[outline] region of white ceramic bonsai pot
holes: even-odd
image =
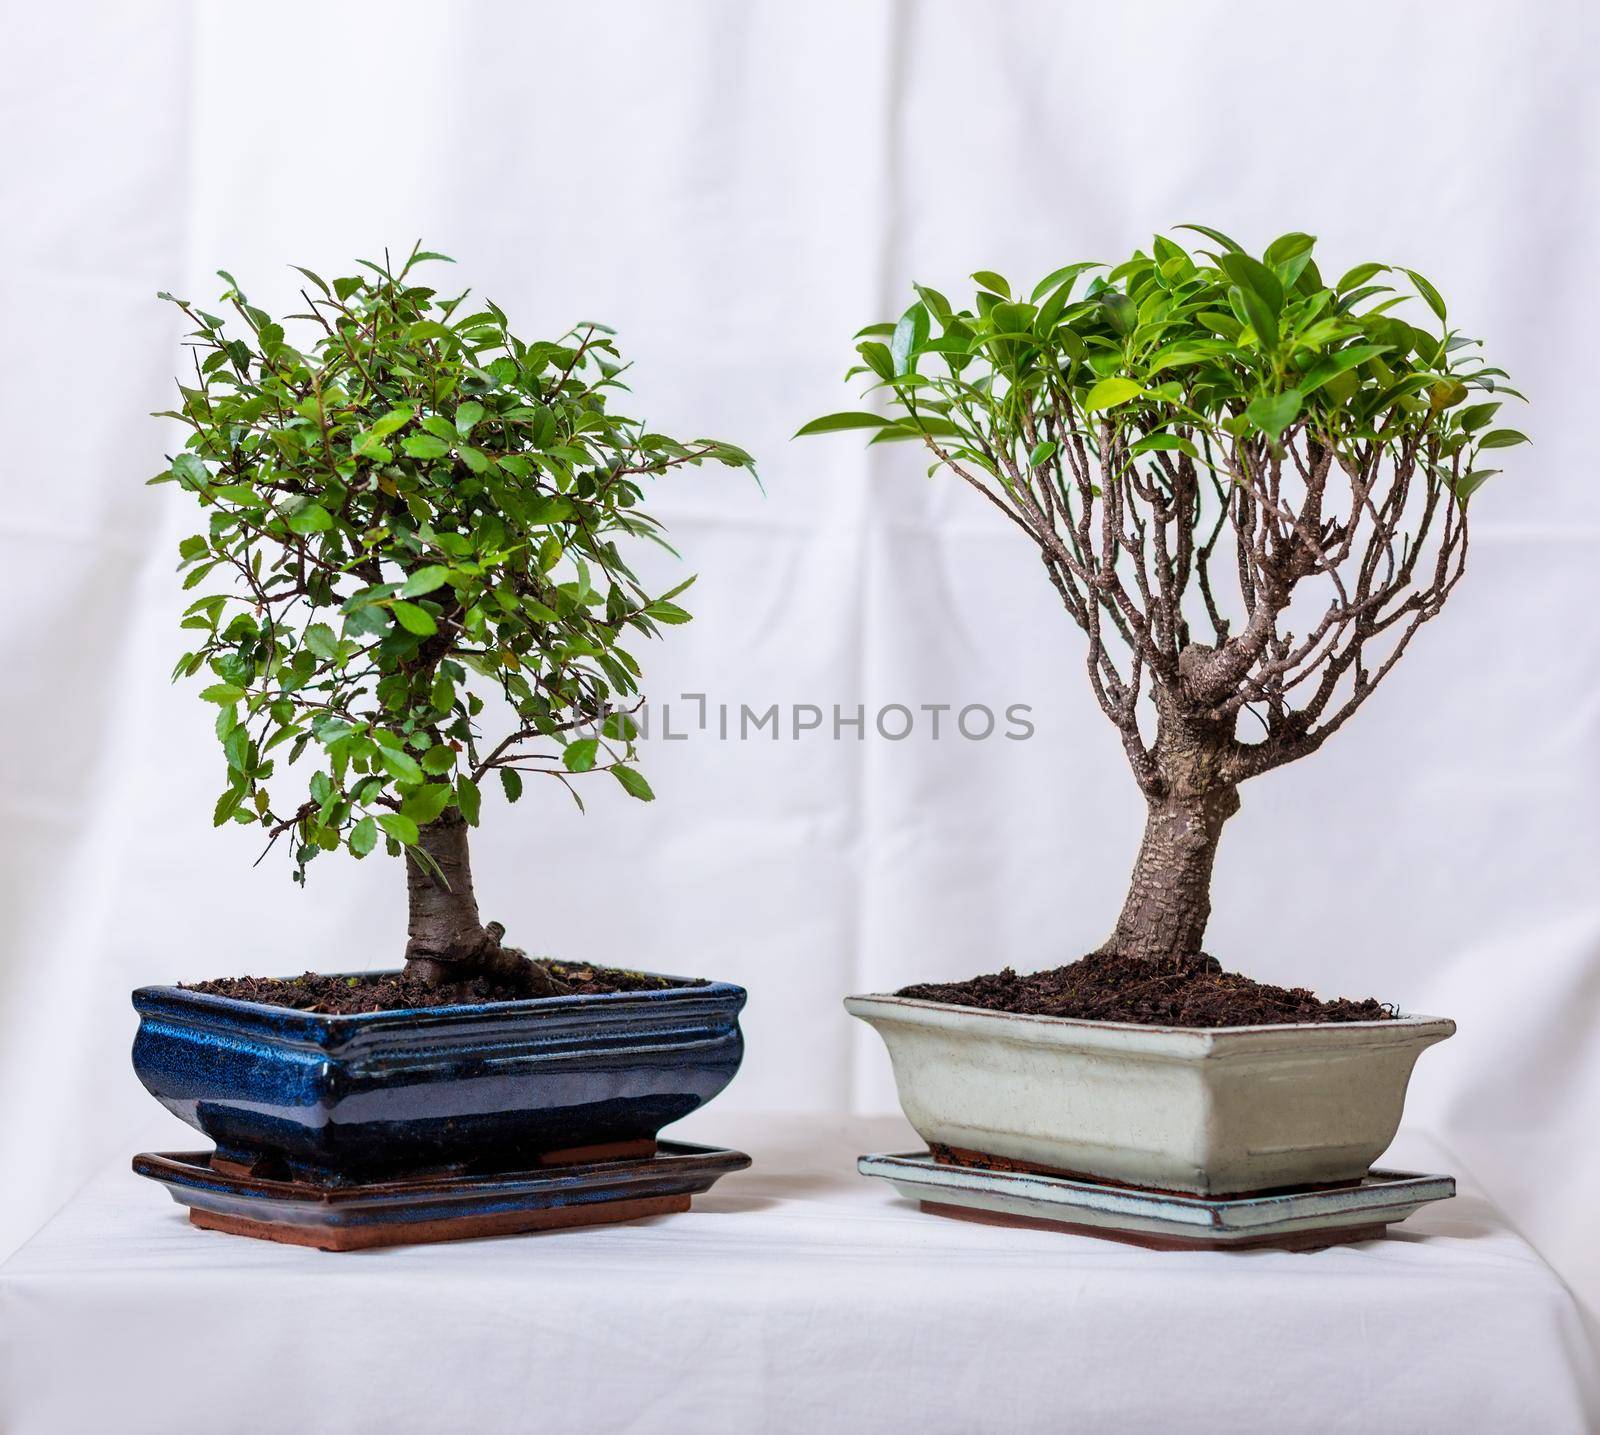
[[[845,1008],[878,1030],[888,1047],[903,1111],[930,1148],[941,1147],[1112,1182],[1209,1196],[1358,1181],[1390,1144],[1398,1127],[1409,1077],[1420,1051],[1455,1032],[1452,1020],[1422,1016],[1349,1023],[1264,1025],[1208,1029],[1164,1027],[1005,1013],[895,996],[852,996]]]

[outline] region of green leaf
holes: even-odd
[[[1412,281],[1418,292],[1438,319],[1443,323],[1446,319],[1446,306],[1437,289],[1422,274],[1410,269],[1403,270]]]
[[[298,265],[290,265],[314,284],[320,290],[323,295],[331,297],[331,291],[325,281],[318,275],[308,268]]]
[[[1100,296],[1101,304],[1112,327],[1118,334],[1125,337],[1133,332],[1138,322],[1138,308],[1128,296],[1112,291],[1106,291]]]
[[[1270,265],[1284,264],[1312,250],[1316,242],[1313,236],[1300,232],[1292,232],[1275,239],[1264,252],[1263,258]]]
[[[348,843],[351,852],[358,857],[363,857],[373,851],[377,842],[377,827],[374,818],[370,815],[364,817],[354,825],[349,834]]]
[[[377,824],[386,833],[397,841],[407,846],[415,845],[420,835],[416,822],[401,813],[386,813],[376,817]]]
[[[1215,362],[1230,352],[1230,346],[1221,340],[1191,340],[1187,342],[1178,342],[1161,349],[1151,357],[1147,371],[1153,375],[1170,368],[1184,367],[1207,362]]]
[[[1281,311],[1284,299],[1283,285],[1270,268],[1244,253],[1231,253],[1220,256],[1218,260],[1219,267],[1248,295],[1252,293],[1258,297],[1275,318]]]
[[[1269,306],[1253,289],[1236,286],[1230,292],[1230,296],[1236,296],[1250,322],[1263,349],[1270,353],[1277,349],[1280,337],[1275,317]]]
[[[307,535],[328,530],[333,527],[333,517],[321,504],[309,503],[299,509],[288,518],[287,523],[291,531],[298,534]]]
[[[599,744],[596,738],[584,738],[569,743],[563,751],[563,763],[568,771],[576,773],[588,772],[594,768]]]
[[[424,779],[424,772],[415,759],[399,748],[380,747],[378,751],[378,759],[383,768],[399,781],[409,783],[421,783]]]
[[[638,735],[639,727],[633,718],[623,713],[611,713],[602,724],[602,733],[613,741],[630,742]]]
[[[391,607],[396,618],[405,629],[414,634],[425,637],[434,635],[437,631],[437,624],[433,616],[424,608],[416,604],[397,599],[392,602]]]
[[[1262,395],[1253,400],[1246,410],[1246,416],[1259,428],[1275,441],[1299,413],[1303,397],[1300,390],[1292,388],[1276,395]]]
[[[645,778],[637,771],[624,765],[614,764],[608,769],[630,795],[642,801],[650,801],[654,799],[654,794]]]
[[[524,517],[529,524],[538,525],[546,525],[555,524],[571,518],[574,512],[573,504],[567,499],[559,497],[542,497],[524,502]]]
[[[1478,448],[1483,449],[1493,449],[1504,448],[1530,442],[1527,436],[1521,432],[1511,429],[1495,429],[1484,434],[1478,441]]]
[[[886,380],[895,377],[894,359],[887,345],[872,340],[858,345],[858,351],[871,369],[881,378]]]
[[[452,344],[457,342],[457,337],[451,329],[434,320],[421,320],[410,324],[405,333],[406,342],[415,345],[432,341]]]
[[[1163,432],[1148,435],[1131,445],[1129,452],[1133,455],[1139,455],[1153,451],[1179,451],[1194,459],[1199,459],[1199,453],[1192,442],[1176,434]]]
[[[448,581],[451,569],[441,565],[430,565],[413,571],[400,590],[401,597],[410,598],[425,595],[438,589]]]
[[[439,743],[428,749],[423,755],[421,765],[425,773],[436,776],[451,771],[455,764],[456,754],[447,744]]]
[[[433,459],[445,456],[450,452],[450,446],[437,436],[426,433],[418,433],[407,436],[402,445],[404,452],[412,458],[421,459]]]
[[[483,405],[475,401],[470,401],[460,405],[456,410],[455,425],[457,433],[465,439],[476,425],[483,418],[485,410]]]
[[[1455,490],[1458,498],[1465,501],[1491,477],[1501,473],[1499,469],[1474,470],[1463,475],[1456,481]]]
[[[259,506],[262,496],[251,484],[245,484],[236,484],[216,485],[211,491],[214,497],[236,504],[247,506]]]
[[[1364,263],[1353,267],[1343,275],[1334,287],[1338,293],[1345,294],[1364,285],[1373,277],[1388,270],[1389,266],[1377,263]]]
[[[1352,345],[1317,361],[1299,380],[1297,386],[1303,395],[1308,396],[1337,376],[1387,351],[1388,345]]]
[[[522,794],[524,785],[521,774],[510,768],[500,768],[499,773],[502,786],[508,802],[515,803]]]
[[[392,449],[385,444],[380,436],[369,431],[358,436],[352,447],[352,454],[370,459],[376,462],[385,463],[391,461],[393,457]]]
[[[192,452],[182,452],[172,459],[170,470],[184,488],[199,489],[210,482],[210,474],[201,459]]]
[[[398,407],[387,412],[372,423],[367,432],[381,438],[403,427],[413,416],[413,410],[409,407]]]
[[[890,351],[894,361],[894,370],[897,375],[910,372],[915,368],[914,360],[930,335],[930,318],[927,310],[920,302],[909,307],[897,323],[890,345]]]
[[[402,804],[402,815],[409,818],[421,827],[434,822],[454,799],[453,785],[442,783],[430,783],[409,793]]]
[[[329,625],[320,622],[308,625],[303,636],[303,643],[314,655],[325,660],[333,658],[338,648],[338,637]]]
[[[913,288],[928,309],[929,313],[943,324],[947,323],[951,314],[951,307],[947,298],[940,292],[924,285],[913,283]],[[892,325],[888,332],[892,334]]]
[[[863,412],[840,412],[809,421],[796,432],[795,437],[847,430],[864,429],[878,429],[886,426],[892,421],[877,414]]]
[[[1101,380],[1090,389],[1084,401],[1084,412],[1091,413],[1116,407],[1142,394],[1143,388],[1133,380],[1123,377],[1109,377]]]
[[[1036,470],[1046,463],[1055,453],[1058,447],[1055,441],[1043,441],[1034,446],[1029,455],[1029,470]]]
[[[680,606],[663,600],[659,600],[645,607],[644,614],[657,622],[668,624],[681,624],[691,621],[692,615]]]
[[[939,438],[966,438],[966,433],[961,427],[941,418],[918,413],[908,415],[896,423],[880,431],[869,442],[873,444],[904,438],[909,440],[927,436]]]
[[[1036,304],[1046,295],[1062,288],[1070,289],[1071,283],[1081,274],[1091,269],[1101,267],[1097,261],[1083,261],[1064,266],[1053,271],[1040,281],[1034,288],[1031,295],[1032,302]]]
[[[1242,247],[1235,241],[1219,230],[1198,224],[1186,223],[1176,227],[1204,235],[1220,245],[1227,251],[1242,253]]]
[[[1205,329],[1214,334],[1219,335],[1230,345],[1236,343],[1243,331],[1243,322],[1233,313],[1214,309],[1201,311],[1195,315],[1196,321]]]
[[[245,696],[245,690],[239,686],[227,683],[217,683],[204,688],[199,695],[202,700],[213,703],[228,705],[238,702]]]
[[[1080,360],[1084,357],[1082,340],[1071,327],[1062,326],[1060,321],[1068,303],[1072,286],[1070,282],[1063,282],[1047,297],[1034,316],[1032,327],[1033,333],[1042,340],[1054,340],[1070,358]]]
[[[981,287],[988,290],[1004,299],[1010,299],[1011,293],[1008,282],[1000,275],[992,271],[976,271],[971,276]]]

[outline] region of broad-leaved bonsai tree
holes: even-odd
[[[1147,822],[1124,908],[1101,952],[1156,960],[1200,954],[1217,840],[1246,780],[1313,753],[1364,703],[1452,592],[1466,564],[1470,498],[1495,471],[1492,454],[1526,440],[1494,422],[1503,396],[1520,397],[1451,324],[1439,291],[1416,271],[1363,262],[1330,283],[1318,269],[1311,235],[1287,233],[1256,258],[1218,230],[1189,225],[1210,244],[1193,255],[1165,236],[1113,268],[1080,262],[1051,273],[1023,298],[998,274],[979,271],[974,305],[960,309],[926,286],[899,320],[861,331],[858,367],[890,411],[833,414],[806,425],[801,434],[870,428],[873,443],[915,439],[994,507],[1031,542],[1070,617],[1082,631],[1088,679],[1148,804]]]
[[[643,480],[708,460],[748,469],[749,455],[718,440],[675,441],[610,408],[623,369],[609,328],[585,322],[555,342],[522,342],[499,307],[441,294],[415,274],[421,263],[445,257],[415,249],[401,265],[362,261],[360,275],[327,281],[303,268],[305,311],[280,321],[252,304],[228,273],[218,315],[167,294],[192,324],[193,377],[179,382],[186,446],[152,482],[175,482],[195,497],[207,523],[179,547],[185,588],[201,590],[181,620],[197,641],[177,662],[175,678],[204,676],[227,769],[214,821],[251,826],[291,845],[296,881],[321,852],[404,854],[409,896],[408,974],[433,987],[489,974],[543,995],[565,990],[547,967],[502,944],[503,927],[479,918],[467,843],[489,782],[516,802],[526,773],[547,774],[570,787],[579,774],[607,770],[632,798],[653,796],[633,764],[640,668],[626,644],[689,617],[674,600],[688,584],[654,595],[632,573],[625,553],[637,540],[659,539],[659,525],[642,509]]]

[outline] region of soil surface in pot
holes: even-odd
[[[1217,960],[1205,954],[1159,962],[1096,952],[1064,966],[1021,976],[1011,968],[956,983],[918,984],[902,988],[896,995],[1004,1012],[1154,1025],[1204,1028],[1281,1023],[1331,1023],[1391,1019],[1396,1011],[1372,998],[1321,1000],[1308,990],[1268,985],[1222,969]]]
[[[294,979],[246,977],[222,978],[181,986],[185,990],[323,1014],[352,1014],[529,999],[534,994],[520,982],[477,978],[432,988],[404,975],[389,974],[342,977],[308,972]],[[550,961],[544,965],[578,996],[705,985],[702,981],[677,982],[628,970]]]

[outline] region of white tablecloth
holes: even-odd
[[[1414,1217],[1390,1239],[1317,1253],[1159,1253],[1073,1236],[928,1217],[852,1169],[857,1152],[914,1147],[902,1122],[721,1118],[713,1107],[679,1129],[684,1138],[743,1146],[758,1163],[697,1199],[692,1213],[618,1227],[354,1254],[329,1254],[193,1230],[162,1191],[119,1169],[98,1177],[0,1270],[0,1428],[12,1435],[206,1428],[239,1432],[578,1432],[912,1431],[1251,1432],[1567,1432],[1595,1428],[1595,1364],[1570,1295],[1545,1263],[1504,1222],[1453,1158],[1422,1137],[1402,1137],[1385,1164],[1457,1173],[1462,1195]]]

